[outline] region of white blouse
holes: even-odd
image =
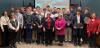
[[[2,16],[0,19],[0,23],[1,29],[5,29],[3,27],[3,25],[8,25],[9,21],[9,17],[7,16]]]

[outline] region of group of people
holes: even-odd
[[[50,8],[50,6],[46,6],[45,8],[40,8],[39,6],[35,8],[34,8],[30,6],[27,7],[15,8],[16,9],[12,8],[7,12],[8,11],[4,11],[0,19],[0,23],[1,29],[3,33],[2,36],[3,34],[3,43],[4,47],[7,46],[11,46],[12,48],[16,48],[16,42],[20,43],[21,42],[23,41],[27,43],[31,43],[36,42],[38,44],[45,44],[46,46],[51,45],[53,45],[53,41],[57,41],[59,46],[62,46],[65,41],[72,43],[76,46],[77,45],[81,46],[84,43],[89,43],[89,47],[97,47],[96,44],[96,38],[98,34],[99,36],[100,28],[100,21],[97,17],[96,13],[94,11],[92,14],[88,8],[83,9],[80,7],[79,7],[76,9],[73,8],[73,7],[69,9],[63,8],[59,8],[53,7],[55,8]]]

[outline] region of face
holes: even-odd
[[[7,11],[6,12],[5,10],[4,15],[7,15]]]
[[[90,16],[94,19],[96,18],[96,13],[94,13]]]
[[[14,11],[14,8],[11,8],[11,11]]]
[[[15,13],[11,13],[11,18],[16,18]]]
[[[80,15],[80,12],[77,12],[77,15]]]
[[[54,8],[54,12],[55,11],[58,9]]]
[[[37,9],[34,8],[33,11],[35,14],[37,11]]]
[[[57,9],[58,14],[61,10],[59,9]]]
[[[25,12],[30,14],[31,12],[32,11],[28,8],[25,10],[27,11]]]
[[[62,11],[65,11],[67,9],[63,8]]]
[[[70,10],[68,8],[67,10],[67,14],[70,14]]]
[[[80,7],[78,7],[78,10],[82,10],[82,8]]]
[[[61,20],[62,18],[62,16],[58,16],[58,19]]]
[[[51,14],[47,14],[47,18],[50,18]]]
[[[31,10],[29,11],[32,11],[32,7],[27,7]]]
[[[17,8],[16,13],[19,13],[21,11],[18,9]]]
[[[89,11],[86,9],[84,13],[88,13]]]

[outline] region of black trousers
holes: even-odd
[[[15,44],[17,40],[17,32],[13,31],[15,30],[10,30],[10,44],[11,46],[15,46]]]
[[[23,37],[23,35],[24,33],[22,28],[21,27],[17,33],[17,42],[18,42],[22,41]]]
[[[97,37],[96,33],[92,33],[91,31],[90,36],[88,39],[89,39],[88,44],[89,42],[89,47],[92,48],[96,48],[96,35]]]
[[[63,43],[65,39],[65,35],[57,35],[58,37],[57,36],[59,43]]]
[[[42,29],[38,29],[37,32],[37,43],[40,44],[40,43],[44,44],[44,41],[43,43],[44,39],[44,34],[45,34]]]
[[[3,46],[9,46],[9,35],[8,26],[6,25],[2,26],[4,27],[3,38]]]
[[[81,40],[81,39],[83,36],[84,35],[82,29],[76,28],[78,29],[74,29],[73,35],[75,36],[73,36],[74,44],[80,44]]]
[[[87,43],[88,39],[87,27],[87,24],[84,24],[83,33],[83,42],[86,43]]]
[[[51,29],[47,29],[45,33],[45,44],[48,45],[52,44],[53,37],[52,30]]]

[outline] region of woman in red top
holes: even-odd
[[[98,34],[97,29],[98,31],[99,22],[97,18],[96,17],[96,13],[92,13],[91,16],[92,17],[88,20],[87,27],[87,31],[89,39],[89,44],[90,48],[93,47],[91,48],[96,48],[96,35]]]
[[[43,29],[45,33],[45,42],[46,46],[51,45],[52,45],[53,38],[54,36],[53,37],[54,27],[54,22],[52,18],[51,19],[51,15],[52,14],[48,13],[46,18],[43,20],[45,20],[43,24],[44,28],[43,26]]]

